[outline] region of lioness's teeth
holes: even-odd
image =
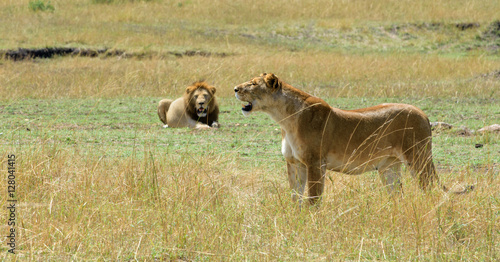
[[[252,109],[252,103],[250,102],[249,101],[247,105],[242,105],[242,110],[247,111],[251,111]]]

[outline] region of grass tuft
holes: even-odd
[[[36,0],[34,1],[30,1],[29,4],[29,8],[30,10],[35,12],[40,11],[52,11],[52,13],[55,9],[49,0],[46,4],[44,1],[40,0]]]

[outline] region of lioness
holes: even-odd
[[[164,99],[159,102],[158,109],[158,115],[160,119],[165,125],[164,127],[187,127],[199,129],[207,129],[211,127],[217,128],[220,126],[218,122],[219,107],[215,96],[216,88],[202,81],[198,81],[187,87],[183,96],[175,100]]]
[[[279,79],[276,75],[263,73],[249,81],[238,85],[234,88],[236,98],[247,103],[241,110],[245,116],[255,111],[264,111],[279,124],[282,130],[282,154],[286,160],[289,183],[293,192],[293,199],[302,198],[307,181],[310,201],[313,205],[323,192],[326,169],[353,175],[377,169],[383,182],[390,191],[399,190],[400,186],[401,163],[405,163],[413,175],[417,177],[421,188],[426,190],[434,181],[439,182],[432,159],[431,129],[427,116],[419,109],[411,105],[403,104],[384,104],[368,108],[353,110],[343,110],[331,107],[324,101],[295,88]]]

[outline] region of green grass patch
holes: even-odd
[[[44,1],[40,0],[35,0],[37,1],[30,1],[29,4],[29,8],[30,10],[35,12],[38,11],[54,11],[55,9],[49,0],[46,4]]]

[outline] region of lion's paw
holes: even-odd
[[[205,124],[197,124],[196,127],[197,130],[207,130],[211,129],[211,127]]]

